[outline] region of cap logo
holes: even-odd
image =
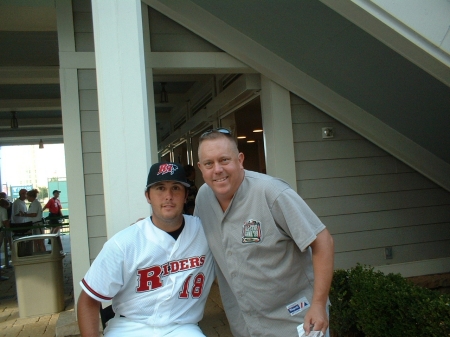
[[[158,175],[163,175],[169,173],[172,175],[174,174],[174,173],[178,168],[176,165],[172,164],[163,164],[159,166],[159,170],[157,174]]]

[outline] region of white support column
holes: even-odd
[[[261,78],[261,109],[264,134],[264,140],[267,174],[277,177],[287,181],[296,192],[297,190],[294,149],[291,112],[290,96],[289,91],[262,75]]]
[[[150,144],[149,116],[148,111],[146,73],[143,37],[141,0],[92,0],[94,35],[96,63],[102,163],[107,233],[108,238],[140,217],[149,215],[150,208],[145,199],[144,194],[145,183],[153,154]]]
[[[71,227],[70,234],[73,280],[75,299],[76,303],[81,289],[79,282],[84,276],[90,266],[88,234],[86,216],[86,206],[82,149],[81,132],[78,93],[78,82],[77,69],[60,69],[62,111],[63,121],[64,143],[66,167],[66,173],[68,188],[68,198],[70,205],[70,221]]]
[[[68,199],[70,204],[70,222],[71,226],[70,235],[70,239],[73,280],[75,304],[76,305],[81,289],[79,282],[84,276],[90,266],[88,232],[87,227],[86,206],[81,131],[79,99],[78,80],[77,69],[69,69],[63,65],[60,65],[60,84],[65,156]],[[73,25],[72,0],[60,0],[56,2],[57,19],[58,41],[60,60],[62,55],[75,52],[75,45]]]

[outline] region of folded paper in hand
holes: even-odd
[[[320,331],[310,331],[310,333],[306,336],[306,332],[304,331],[303,324],[299,324],[301,325],[297,326],[298,336],[301,337],[320,337],[324,336],[324,334]]]

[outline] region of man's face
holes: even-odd
[[[19,199],[21,200],[25,200],[26,198],[27,190],[23,189],[22,188],[19,192]]]
[[[59,198],[60,193],[58,192],[54,192],[56,193],[53,193],[54,198]]]
[[[169,229],[167,228],[162,228],[157,225],[165,223],[168,224],[175,221],[176,222],[181,219],[183,210],[187,195],[186,188],[180,183],[172,181],[163,181],[151,186],[149,190],[145,192],[148,203],[152,205],[152,217],[154,224],[163,229]]]
[[[199,161],[198,166],[202,173],[203,178],[205,182],[213,191],[216,196],[219,200],[230,201],[241,184],[244,177],[244,169],[243,165],[244,157],[243,153],[239,153],[236,147],[232,141],[225,137],[219,137],[221,138],[204,140],[200,145],[199,150]]]

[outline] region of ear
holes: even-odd
[[[238,160],[240,164],[241,168],[243,168],[244,156],[244,155],[241,151],[238,156]]]
[[[148,204],[151,204],[150,194],[149,192],[149,188],[146,192],[145,190],[145,196],[147,200]]]

